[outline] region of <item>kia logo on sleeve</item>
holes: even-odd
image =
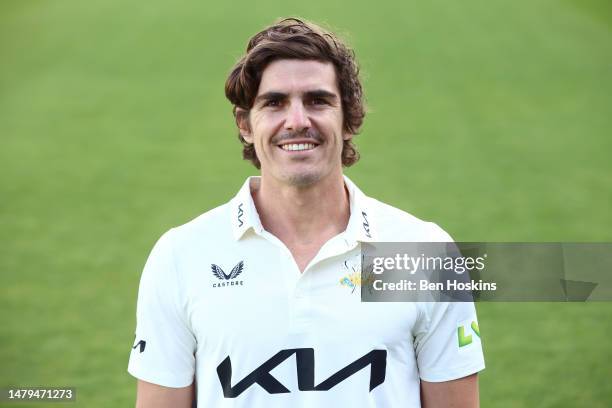
[[[135,348],[140,347],[139,351],[140,351],[141,354],[145,349],[146,345],[146,341],[145,340],[141,340],[133,346],[132,349],[137,349]]]

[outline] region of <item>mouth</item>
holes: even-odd
[[[318,147],[318,144],[310,142],[303,143],[299,143],[291,142],[293,143],[288,143],[280,144],[277,146],[281,149],[285,151],[292,152],[301,152],[313,150],[317,147]]]

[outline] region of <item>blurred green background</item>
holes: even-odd
[[[161,233],[227,201],[255,169],[242,160],[229,104],[222,93],[225,77],[251,35],[281,16],[297,15],[330,26],[350,41],[360,61],[370,113],[357,140],[363,159],[347,173],[369,195],[439,224],[460,241],[612,241],[612,137],[612,3],[606,0],[462,1],[310,1],[296,7],[280,1],[245,2],[157,1],[3,0],[0,4],[0,264],[1,280],[0,385],[70,385],[78,388],[78,403],[58,406],[133,406],[136,381],[125,372],[134,331],[137,285],[147,254]],[[480,378],[482,407],[612,407],[612,305],[608,303],[478,303],[487,367]]]

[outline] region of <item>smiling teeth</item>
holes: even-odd
[[[301,151],[314,149],[316,146],[315,144],[307,143],[305,144],[289,144],[283,145],[280,147],[284,150],[289,151]]]

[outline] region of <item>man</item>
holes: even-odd
[[[485,367],[479,342],[461,348],[457,343],[457,328],[461,321],[476,321],[472,303],[361,303],[359,293],[340,283],[358,268],[362,243],[384,241],[449,242],[450,237],[436,226],[365,196],[343,173],[343,167],[353,164],[359,157],[351,140],[360,128],[365,113],[355,56],[337,37],[315,25],[287,18],[255,35],[248,44],[246,55],[236,64],[226,83],[226,95],[232,103],[245,158],[261,169],[261,177],[250,177],[232,201],[166,233],[157,243],[146,264],[139,291],[136,338],[128,369],[138,380],[137,407],[190,407],[195,397],[200,407],[478,407],[477,372]]]

